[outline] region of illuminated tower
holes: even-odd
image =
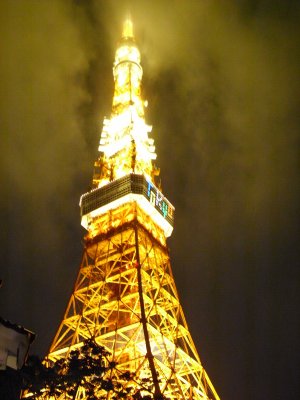
[[[65,357],[70,350],[81,346],[85,339],[92,337],[110,352],[112,361],[116,362],[119,371],[130,371],[133,375],[137,391],[145,381],[151,382],[149,390],[153,399],[220,399],[202,366],[189,331],[180,303],[172,273],[166,239],[173,232],[174,208],[157,187],[156,177],[160,171],[152,164],[156,157],[153,139],[148,137],[152,127],[145,123],[144,113],[145,103],[141,95],[142,68],[140,64],[140,53],[135,42],[131,21],[126,19],[121,40],[116,50],[113,72],[115,84],[111,117],[105,118],[99,146],[99,157],[95,163],[92,190],[81,197],[80,201],[82,226],[87,230],[83,258],[73,292],[64,316],[50,349],[48,358],[53,361]],[[83,392],[77,398],[84,398]]]

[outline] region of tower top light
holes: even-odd
[[[123,27],[122,38],[126,39],[130,38],[132,39],[134,38],[133,29],[133,25],[132,21],[130,17],[127,17],[123,25]]]

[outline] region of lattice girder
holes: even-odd
[[[159,241],[149,232],[136,219],[113,230],[98,242],[87,237],[85,250],[82,262],[72,295],[63,319],[49,353],[49,359],[53,361],[66,355],[72,349],[81,345],[83,340],[92,336],[111,353],[111,360],[116,362],[120,370],[134,372],[138,381],[151,375],[145,343],[145,328],[148,336],[155,367],[160,378],[160,389],[168,399],[188,398],[192,399],[207,399],[209,392],[204,381],[205,374],[187,326],[180,303],[172,272],[167,248]],[[141,292],[146,321],[142,324]],[[140,284],[138,274],[140,269]]]

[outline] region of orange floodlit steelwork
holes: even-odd
[[[130,371],[134,376],[134,384],[139,391],[147,379],[152,383],[144,393],[155,399],[220,399],[201,363],[189,331],[180,303],[172,273],[166,239],[173,232],[174,208],[157,187],[156,178],[159,173],[153,162],[156,158],[154,142],[149,136],[152,127],[145,123],[144,111],[146,104],[141,95],[141,83],[143,71],[140,62],[140,53],[133,34],[132,22],[126,19],[121,40],[116,50],[113,72],[115,84],[111,117],[105,118],[99,146],[99,157],[95,163],[92,190],[82,196],[80,201],[82,224],[86,230],[84,254],[74,289],[62,321],[51,346],[48,358],[51,362],[66,357],[72,349],[80,347],[85,339],[92,337],[111,354],[111,360],[117,364],[119,371]],[[85,399],[84,387],[77,394],[77,399]]]

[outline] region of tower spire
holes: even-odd
[[[114,91],[112,105],[112,110],[110,118],[105,118],[99,146],[100,155],[99,159],[95,162],[95,171],[93,179],[93,187],[98,188],[114,180],[125,176],[129,173],[145,174],[154,184],[155,178],[158,174],[158,170],[153,163],[156,158],[155,148],[153,139],[149,137],[152,127],[145,122],[145,102],[142,96],[142,92],[141,87],[143,72],[140,52],[135,42],[133,34],[133,25],[130,17],[127,17],[123,25],[122,36],[115,53],[115,57],[113,66],[114,86]]]
[[[123,24],[122,38],[127,39],[132,39],[134,38],[133,29],[133,24],[131,18],[129,13]]]

